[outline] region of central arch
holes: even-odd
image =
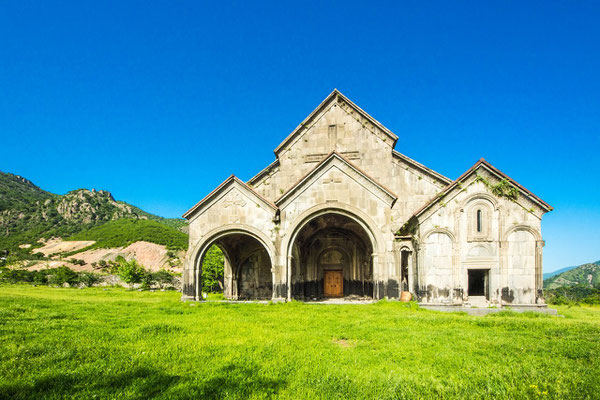
[[[324,208],[304,216],[294,227],[287,243],[288,267],[289,297],[299,299],[318,299],[328,297],[342,297],[373,298],[374,280],[374,263],[373,256],[377,251],[377,241],[373,232],[366,222],[355,214],[343,209]]]

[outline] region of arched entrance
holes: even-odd
[[[291,297],[298,299],[317,299],[331,297],[373,298],[373,244],[369,234],[359,221],[341,213],[331,212],[324,212],[309,219],[302,225],[293,239],[290,250],[291,278]]]
[[[214,245],[220,248],[224,256],[224,271],[223,278],[224,288],[223,292],[226,298],[233,299],[271,299],[273,292],[272,267],[270,255],[263,243],[251,234],[239,231],[220,234],[203,245],[203,250],[199,252],[196,264],[196,281],[200,286],[202,282],[202,267],[207,250]]]

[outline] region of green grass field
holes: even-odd
[[[536,314],[519,315],[508,312],[480,317],[420,310],[413,305],[393,302],[381,302],[369,305],[250,304],[208,303],[194,305],[180,302],[177,292],[133,292],[120,289],[64,289],[17,285],[0,287],[0,398],[182,398],[263,398],[276,397],[293,399],[342,398],[384,399],[389,398],[598,398],[600,394],[600,307],[559,307],[562,318]]]

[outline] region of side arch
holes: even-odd
[[[431,235],[435,233],[440,233],[445,234],[450,237],[451,241],[452,241],[453,245],[456,244],[456,237],[454,233],[448,229],[444,228],[434,228],[429,231],[424,235],[423,236],[423,242],[425,242],[429,237]]]
[[[497,198],[496,198],[492,195],[488,193],[480,192],[482,193],[478,193],[471,195],[464,200],[461,205],[461,208],[465,209],[468,205],[470,208],[470,203],[471,203],[478,200],[483,200],[488,202],[492,204],[494,211],[497,211],[499,208],[499,204]]]
[[[214,229],[206,233],[198,242],[194,247],[189,259],[193,266],[195,267],[199,255],[203,255],[211,243],[226,235],[234,233],[246,234],[255,238],[264,245],[272,262],[276,254],[276,249],[270,239],[262,232],[251,226],[243,224],[228,224]]]
[[[542,241],[542,237],[540,232],[536,229],[528,225],[518,224],[520,225],[514,225],[507,229],[504,233],[502,237],[502,241],[507,241],[510,235],[515,232],[521,230],[526,231],[532,234],[534,237],[536,241]]]
[[[417,284],[418,296],[423,301],[451,301],[454,297],[454,291],[456,280],[458,262],[456,250],[457,248],[457,239],[455,234],[451,230],[439,227],[430,230],[423,235],[418,248],[417,275]],[[432,235],[438,235],[437,241],[432,238]]]
[[[271,240],[262,232],[251,226],[243,224],[229,224],[214,229],[206,233],[198,242],[194,247],[187,260],[187,266],[186,270],[191,271],[191,279],[194,286],[194,295],[196,300],[200,299],[201,290],[200,273],[202,259],[209,248],[220,239],[233,234],[239,234],[248,236],[258,241],[263,246],[266,251],[272,268],[273,268],[276,255],[276,250]]]
[[[542,259],[542,251],[544,243],[538,230],[528,225],[515,225],[507,229],[503,237],[504,259],[504,267],[506,271],[507,294],[503,296],[505,301],[512,303],[518,303],[530,304],[543,302],[543,282]]]

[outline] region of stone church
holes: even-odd
[[[275,150],[275,160],[246,183],[232,175],[183,215],[189,222],[190,243],[184,269],[183,299],[201,300],[201,278],[203,257],[212,245],[220,246],[225,256],[224,291],[228,299],[312,300],[333,297],[354,298],[397,299],[406,291],[423,304],[543,305],[541,219],[552,207],[487,162],[481,159],[454,181],[394,150],[398,137],[338,91],[334,90]]]

